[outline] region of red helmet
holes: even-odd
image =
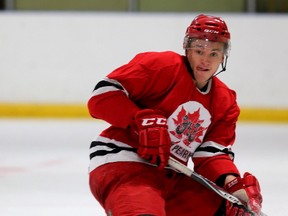
[[[202,14],[198,16],[197,16],[188,27],[186,31],[183,47],[188,48],[190,44],[188,43],[188,39],[190,38],[205,39],[216,42],[221,42],[229,44],[230,40],[230,34],[228,30],[227,26],[224,20],[223,20],[219,17],[211,16]]]

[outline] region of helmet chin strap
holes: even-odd
[[[223,69],[218,72],[212,75],[206,82],[210,82],[208,81],[213,78],[213,77],[218,75],[223,72],[226,71],[227,62],[228,56],[226,56],[224,62],[221,63],[222,68]]]

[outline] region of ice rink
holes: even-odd
[[[0,216],[105,216],[104,212],[90,193],[88,185],[88,169],[89,157],[88,153],[90,142],[107,124],[94,120],[68,120],[0,119],[0,144],[1,148],[0,155]],[[234,149],[236,156],[235,160],[241,172],[249,171],[259,178],[262,188],[262,193],[264,198],[263,211],[270,216],[288,216],[287,198],[288,192],[288,124],[271,124],[239,123],[237,130],[237,139]]]

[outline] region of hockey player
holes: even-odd
[[[175,171],[167,166],[169,155],[186,165],[189,159],[192,158],[195,171],[223,187],[240,199],[253,211],[260,215],[262,200],[259,184],[255,176],[248,173],[241,175],[233,161],[233,154],[231,147],[235,140],[235,128],[239,113],[235,92],[231,90],[215,76],[220,65],[223,66],[221,72],[225,70],[230,47],[230,34],[225,23],[221,18],[201,14],[194,19],[187,29],[183,45],[185,52],[183,56],[172,51],[160,52],[148,52],[138,54],[128,63],[108,74],[106,78],[98,82],[88,103],[88,107],[92,117],[104,120],[112,125],[99,135],[97,139],[91,143],[90,152],[90,187],[93,194],[106,211],[107,215],[118,216],[176,216],[251,215],[244,210],[225,201],[216,194],[184,175]]]

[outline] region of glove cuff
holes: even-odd
[[[224,187],[228,192],[233,193],[236,191],[237,191],[244,188],[243,181],[243,179],[239,177],[236,177],[236,178],[226,184]]]
[[[134,115],[134,119],[141,118],[145,116],[154,115],[159,115],[164,117],[164,113],[162,111],[154,109],[144,109],[137,111]]]

